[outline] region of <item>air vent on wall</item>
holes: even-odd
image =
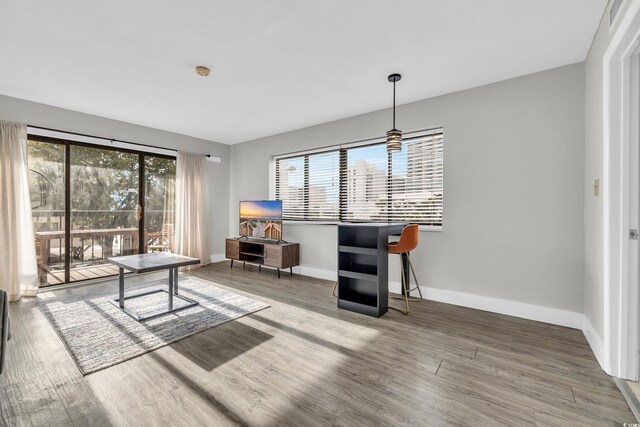
[[[610,25],[613,23],[622,3],[623,0],[613,0],[611,4],[611,6],[609,10],[609,17]]]

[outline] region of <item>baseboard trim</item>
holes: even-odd
[[[583,315],[579,313],[548,307],[502,299],[437,288],[427,287],[422,287],[423,297],[429,300],[506,315],[577,329],[581,329]],[[400,292],[401,286],[399,282],[389,282],[390,291]],[[415,291],[412,295],[416,295]]]
[[[606,372],[604,361],[604,347],[603,340],[595,330],[587,317],[583,315],[582,324],[581,329],[595,356],[602,369]]]
[[[211,254],[210,257],[211,258],[210,262],[213,263],[220,262],[226,260],[225,254],[223,253],[219,253],[221,254]]]
[[[625,380],[615,377],[614,376],[614,381],[621,392],[623,396],[627,402],[637,421],[640,421],[640,403],[635,395]],[[629,425],[626,422],[625,425]]]
[[[294,273],[315,278],[332,281],[337,281],[337,272],[332,270],[321,269],[310,267],[302,266],[302,265],[293,268]]]
[[[578,329],[583,329],[583,314],[559,309],[501,299],[454,291],[428,287],[422,287],[423,295],[426,299],[486,311],[558,325]],[[334,281],[338,279],[335,271],[303,266],[293,268],[295,273],[321,279]],[[389,290],[396,293],[400,292],[401,286],[399,282],[389,281]],[[417,295],[416,291],[412,295]]]

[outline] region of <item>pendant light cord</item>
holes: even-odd
[[[396,95],[396,81],[394,81],[393,84],[393,129],[397,128],[396,127],[396,101],[395,103]]]

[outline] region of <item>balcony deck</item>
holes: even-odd
[[[72,282],[109,276],[118,275],[118,267],[108,263],[98,265],[77,267],[70,270],[70,278]],[[61,284],[64,284],[64,270],[57,271],[47,271],[46,282],[41,285],[43,287]]]
[[[117,229],[75,230],[71,232],[73,251],[69,282],[73,282],[111,276],[118,274],[118,268],[105,260],[109,256],[117,256],[138,253],[137,228]],[[60,243],[64,237],[64,231],[45,231],[36,233],[36,252],[38,256],[39,281],[42,287],[57,285],[65,283],[63,266],[64,250]],[[142,253],[172,250],[172,224],[163,224],[161,231],[146,232]],[[112,247],[108,256],[100,245],[94,244],[93,239],[100,236],[118,236],[120,241]],[[60,241],[53,248],[50,241]],[[90,243],[84,243],[90,239]]]

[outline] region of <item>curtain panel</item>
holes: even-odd
[[[206,159],[204,155],[178,151],[176,167],[176,227],[175,240],[177,253],[186,256],[197,258],[201,260],[201,266],[207,265],[210,261],[210,254],[208,246],[209,233],[207,225],[208,209],[207,172]]]
[[[8,293],[10,302],[17,300],[22,296],[32,296],[37,293],[38,287],[35,245],[28,180],[27,135],[26,125],[0,121],[0,235],[2,239],[0,246],[0,288]]]

